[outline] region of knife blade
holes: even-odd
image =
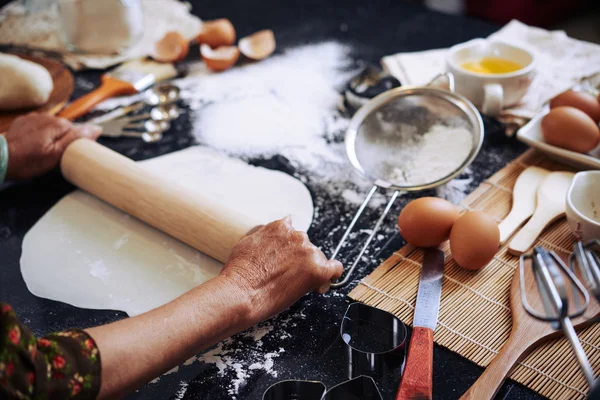
[[[400,387],[395,400],[417,400],[432,399],[433,351],[433,333],[437,324],[442,285],[445,257],[444,251],[434,248],[425,250],[418,290],[413,321],[413,330],[406,363]]]

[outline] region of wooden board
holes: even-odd
[[[16,118],[32,111],[45,112],[52,114],[57,114],[64,106],[70,98],[74,89],[74,79],[72,74],[67,67],[60,62],[44,58],[20,54],[15,54],[23,59],[31,61],[41,65],[49,71],[52,77],[54,86],[48,102],[44,105],[36,109],[22,110],[7,112],[0,112],[0,132],[5,132]]]
[[[434,338],[437,343],[460,354],[481,366],[487,366],[498,353],[508,338],[511,330],[510,287],[519,258],[508,254],[506,245],[502,246],[490,264],[479,272],[468,271],[461,268],[452,259],[448,243],[441,246],[447,255],[438,326]],[[349,294],[351,298],[393,313],[406,323],[412,323],[422,257],[422,251],[409,245],[399,250],[367,277]],[[542,345],[517,364],[508,376],[551,399],[584,399],[588,389],[568,342],[564,338],[549,341]],[[499,222],[511,211],[512,189],[517,178],[526,167],[534,165],[553,171],[572,169],[548,159],[538,153],[528,151],[484,182],[461,203],[462,209],[485,211]],[[564,218],[552,224],[537,240],[537,244],[555,251],[564,259],[571,253],[575,240]],[[600,323],[580,331],[580,339],[597,376],[600,371]],[[600,306],[595,302],[592,307],[597,312]]]

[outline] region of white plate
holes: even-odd
[[[517,133],[517,138],[521,141],[538,150],[546,154],[548,157],[560,162],[573,166],[580,169],[600,169],[600,146],[588,153],[584,154],[575,152],[557,147],[544,142],[541,127],[541,120],[550,110],[545,110],[538,115],[527,124],[520,129]]]

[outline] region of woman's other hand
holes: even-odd
[[[233,286],[249,296],[250,310],[250,321],[256,323],[280,312],[287,308],[308,292],[315,291],[322,293],[328,290],[331,281],[339,278],[343,271],[343,266],[339,261],[328,260],[324,254],[310,242],[306,233],[294,230],[290,216],[254,230],[240,241],[233,250],[232,254],[222,270],[221,277],[229,280]]]
[[[5,135],[8,144],[9,156],[8,168],[6,180],[28,179],[42,175],[57,167],[63,153],[69,144],[78,138],[87,138],[95,141],[102,132],[100,127],[89,125],[80,125],[74,124],[63,118],[56,117],[46,114],[34,112],[18,118],[14,121]]]

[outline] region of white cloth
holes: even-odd
[[[502,111],[499,119],[509,123],[523,124],[536,115],[547,101],[558,94],[580,83],[585,79],[592,79],[600,73],[600,45],[581,41],[570,38],[562,31],[550,31],[528,26],[518,21],[514,20],[488,37],[489,39],[498,40],[526,48],[536,54],[537,66],[537,73],[527,94],[517,105]],[[382,65],[388,72],[395,76],[405,85],[425,85],[436,75],[446,70],[445,60],[448,49],[437,49],[421,52],[403,53],[387,56],[382,59]]]
[[[122,54],[106,55],[71,54],[67,51],[59,34],[60,22],[57,4],[45,10],[37,13],[27,13],[22,5],[16,1],[9,4],[0,10],[0,45],[11,45],[60,53],[65,63],[75,70],[80,70],[88,68],[104,69],[126,61],[143,57],[150,55],[154,48],[155,43],[168,31],[177,31],[190,40],[197,36],[201,28],[201,20],[190,13],[190,4],[174,0],[143,0],[144,22],[144,33],[142,38],[132,47]]]

